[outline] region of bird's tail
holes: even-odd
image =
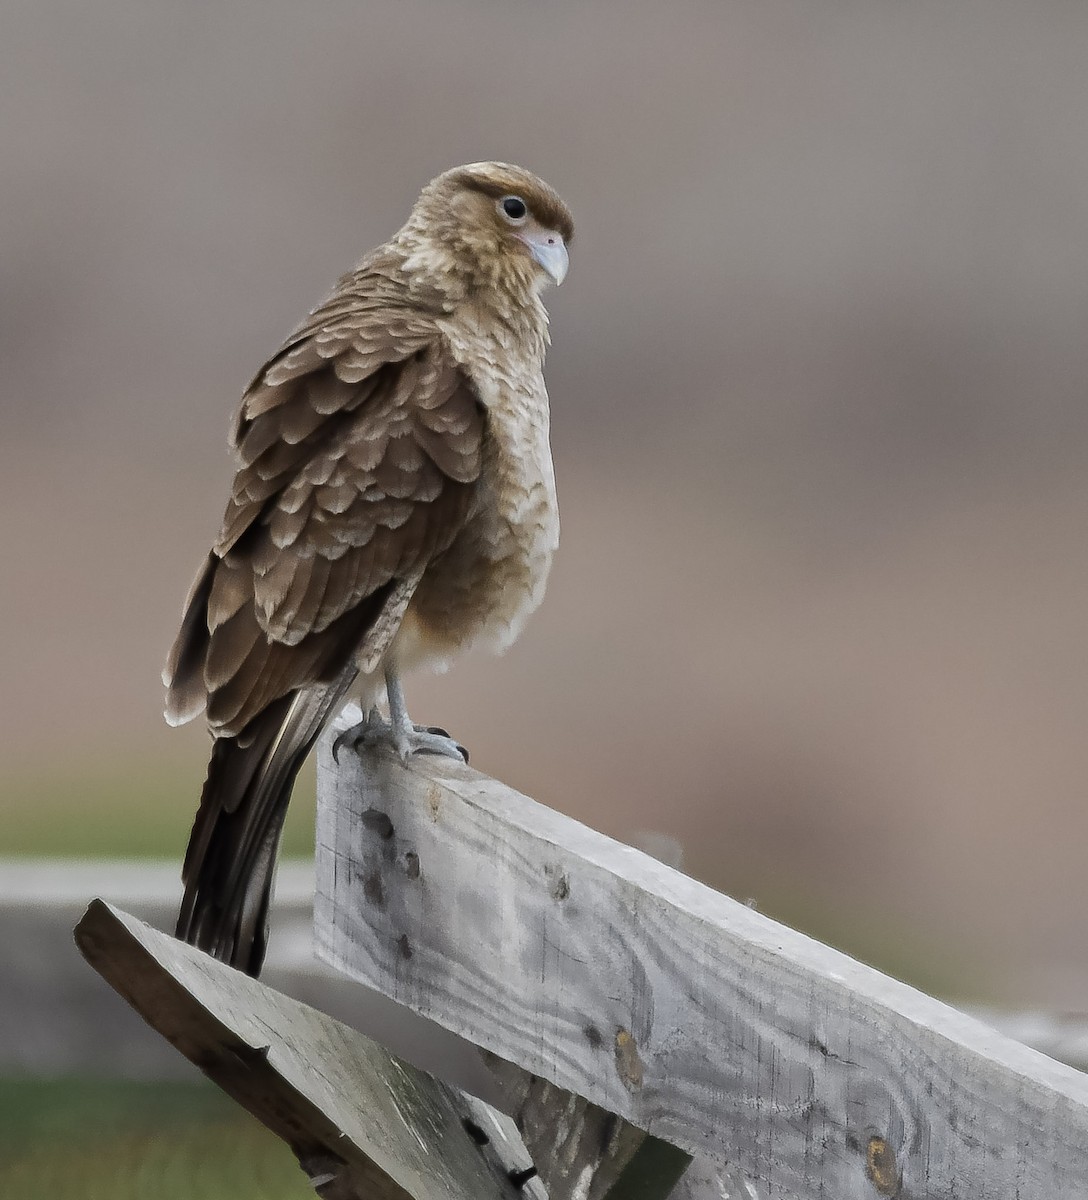
[[[352,682],[355,672],[352,668],[333,681],[288,694],[266,708],[236,735],[216,738],[183,867],[184,894],[176,928],[177,936],[251,975],[259,975],[267,946],[269,910],[278,845],[294,781],[306,756]]]

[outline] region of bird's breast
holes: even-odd
[[[528,618],[541,602],[559,534],[559,517],[549,438],[549,407],[542,374],[543,340],[522,354],[496,336],[472,336],[472,329],[450,337],[454,352],[473,380],[488,414],[483,463],[473,513],[448,550],[430,564],[414,596],[405,623],[400,656],[441,666],[460,650],[473,645],[500,652],[515,641]]]

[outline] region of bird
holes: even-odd
[[[345,275],[261,368],[245,391],[230,434],[237,467],[220,532],[195,578],[163,673],[166,722],[179,726],[204,713],[214,743],[184,862],[177,936],[250,975],[258,976],[266,953],[273,878],[280,836],[295,777],[320,733],[350,699],[358,699],[364,718],[335,744],[386,743],[405,761],[418,752],[467,757],[445,730],[415,725],[408,715],[401,678],[411,669],[443,669],[470,646],[500,652],[512,643],[541,601],[560,533],[543,367],[550,336],[542,292],[566,277],[574,228],[570,211],[554,189],[526,169],[503,162],[476,162],[441,173],[423,188],[404,226]]]

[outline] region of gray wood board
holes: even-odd
[[[121,1004],[87,967],[70,937],[91,896],[101,896],[160,929],[173,924],[181,894],[177,863],[105,860],[0,860],[0,1076],[54,1077],[67,1074],[146,1079],[189,1079],[194,1068],[126,1005]],[[354,1026],[417,1066],[508,1111],[473,1045],[370,989],[364,989],[312,957],[314,867],[312,858],[305,864],[288,860],[277,872],[272,941],[261,979],[273,988]],[[1082,1070],[1088,1065],[1088,1018],[1082,1013],[988,1011],[975,1008],[970,1013],[1003,1033]],[[662,840],[643,834],[639,845],[659,859]],[[673,866],[679,865],[679,851],[673,846]]]
[[[102,901],[94,901],[76,929],[77,942],[89,962],[156,1029],[227,1092],[290,1145],[323,1200],[509,1200],[546,1196],[537,1179],[519,1188],[508,1174],[528,1167],[530,1159],[510,1118],[407,1064],[356,1031],[221,964]]]
[[[948,1006],[824,946],[452,760],[418,757],[405,767],[385,752],[345,753],[333,764],[329,735],[319,751],[317,951],[339,969],[507,1060],[737,1174],[746,1200],[974,1198],[1088,1198],[1088,1078],[1002,1036]]]
[[[692,1156],[667,1142],[646,1133],[619,1116],[485,1051],[482,1056],[501,1091],[500,1107],[510,1114],[553,1200],[666,1200],[691,1164]],[[714,1191],[712,1200],[721,1200],[721,1191]]]

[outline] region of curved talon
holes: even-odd
[[[332,751],[334,762],[339,766],[339,753],[346,744],[355,752],[368,738],[373,739],[379,736],[379,729],[389,731],[390,727],[381,717],[377,709],[372,707],[361,721],[343,730],[333,742]]]
[[[339,753],[345,745],[357,751],[360,746],[374,746],[383,743],[390,745],[404,764],[413,754],[424,753],[456,758],[468,764],[468,751],[451,737],[445,729],[410,724],[406,727],[400,727],[383,719],[376,709],[371,709],[364,720],[342,731],[333,742],[332,750],[334,761],[339,766]]]
[[[468,759],[467,751],[444,731],[436,728],[413,726],[410,731],[402,734],[398,731],[394,736],[393,743],[403,763],[407,763],[408,759],[415,754],[432,754],[455,758],[467,763]]]
[[[413,727],[417,733],[427,733],[448,740],[467,766],[469,762],[469,752],[463,745],[459,743],[443,728],[435,726],[421,726],[417,725]],[[455,755],[449,754],[450,758]]]
[[[352,726],[340,733],[335,739],[332,746],[332,754],[335,765],[339,765],[339,754],[344,745],[349,744],[353,750],[357,747],[357,742],[354,737],[358,726]]]

